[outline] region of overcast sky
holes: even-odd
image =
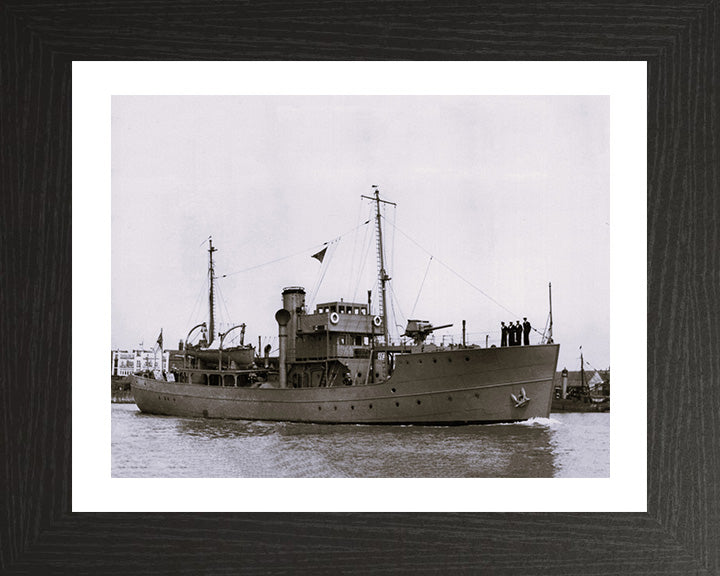
[[[385,209],[386,252],[390,265],[392,310],[401,329],[409,317],[455,326],[437,332],[435,341],[460,341],[463,318],[472,341],[498,343],[500,322],[527,318],[542,332],[548,315],[548,283],[552,281],[554,335],[561,348],[558,368],[579,369],[579,346],[595,368],[609,367],[610,290],[609,97],[403,97],[123,97],[112,99],[112,348],[152,347],[162,327],[166,347],[175,347],[193,325],[207,319],[207,237],[213,236],[219,291],[217,311],[221,323],[248,323],[246,342],[278,345],[274,312],[281,306],[282,287],[304,285],[310,299],[321,275],[325,276],[313,303],[343,299],[364,302],[376,276],[375,251],[370,203],[360,198],[378,184],[382,197],[398,205]],[[322,265],[310,256],[338,236]]]

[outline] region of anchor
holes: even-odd
[[[521,393],[516,397],[513,393],[509,394],[515,403],[515,408],[520,408],[526,405],[531,399],[528,397],[524,388],[521,388]]]

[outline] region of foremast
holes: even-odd
[[[383,344],[389,345],[389,337],[387,317],[387,306],[386,285],[390,278],[385,268],[380,204],[383,203],[396,206],[395,203],[380,199],[378,185],[373,185],[374,193],[373,197],[362,195],[362,197],[375,202],[376,212],[376,239],[378,278],[380,286],[379,311],[379,315],[382,320],[382,332]]]

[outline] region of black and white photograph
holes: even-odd
[[[112,477],[117,478],[291,478],[608,478],[610,474],[610,97],[606,95],[446,96],[119,96],[112,96],[111,331]]]
[[[0,221],[0,351],[0,574],[31,574],[277,574],[708,575],[720,573],[720,453],[717,246],[720,178],[717,40],[720,36],[720,2],[310,2],[6,2],[0,6],[0,189],[4,192]]]

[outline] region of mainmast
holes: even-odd
[[[213,252],[218,250],[212,246],[212,236],[209,239],[209,317],[209,323],[208,346],[213,342],[215,334],[214,315],[214,277]]]
[[[379,314],[382,319],[382,326],[384,343],[389,344],[388,327],[386,309],[387,311],[386,298],[386,283],[391,279],[386,272],[384,262],[384,251],[382,237],[382,230],[380,206],[380,202],[396,206],[396,204],[385,200],[380,200],[378,186],[373,184],[374,192],[374,197],[362,195],[362,197],[370,200],[374,200],[376,205],[376,244],[377,252],[378,274],[380,285]]]

